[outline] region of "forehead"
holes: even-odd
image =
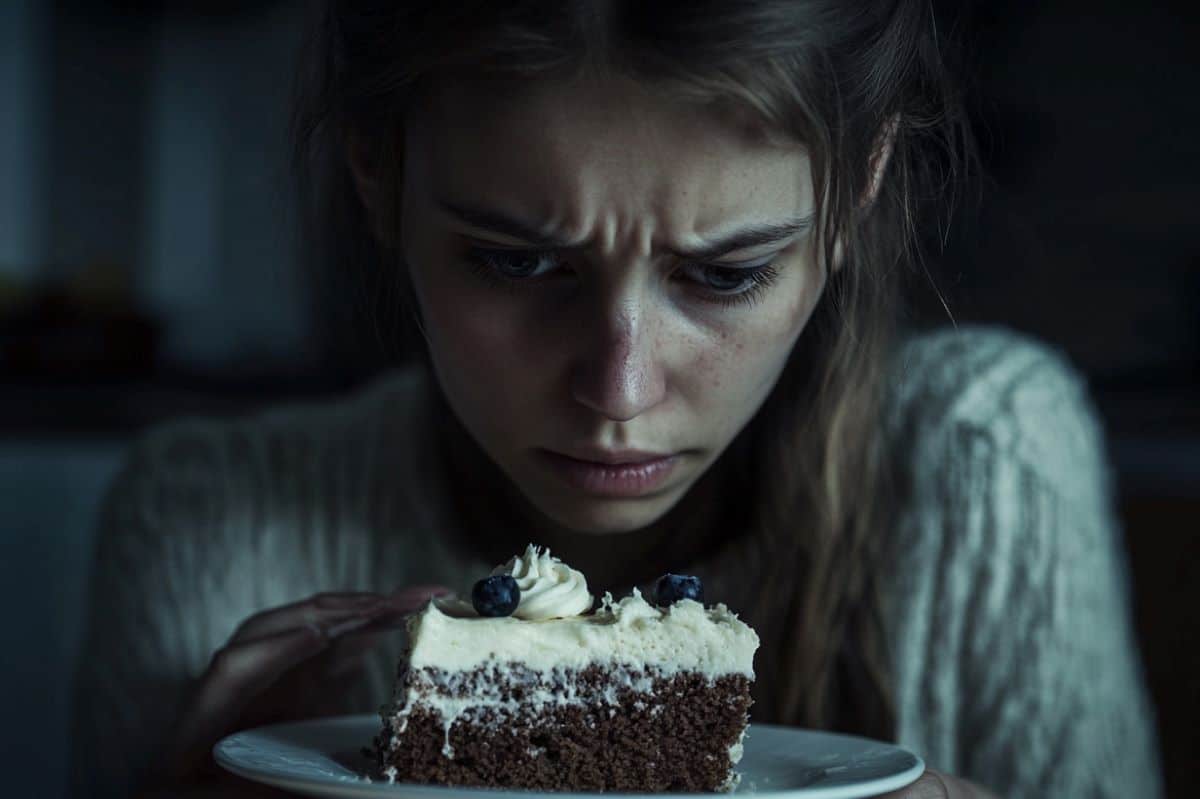
[[[630,81],[615,78],[599,81],[506,83],[454,81],[433,86],[406,129],[407,162],[420,171],[435,193],[511,208],[517,203],[526,214],[565,225],[585,226],[590,215],[608,214],[657,219],[663,226],[698,231],[736,217],[809,211],[812,203],[809,160],[801,146],[773,144],[731,115],[663,98]]]

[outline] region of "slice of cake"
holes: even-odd
[[[394,701],[382,709],[383,729],[374,744],[380,766],[389,781],[576,791],[731,791],[747,725],[757,634],[723,605],[703,606],[698,579],[668,575],[660,580],[653,605],[637,591],[617,602],[607,594],[597,610],[582,575],[533,545],[475,585],[471,602],[435,600],[410,619],[408,650],[400,666]]]

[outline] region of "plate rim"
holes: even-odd
[[[222,737],[211,749],[214,759],[220,767],[249,780],[308,795],[318,788],[335,789],[344,795],[380,795],[379,787],[431,799],[456,795],[495,799],[529,799],[540,796],[552,796],[558,799],[654,799],[658,797],[689,797],[714,795],[703,792],[618,793],[537,791],[469,786],[447,786],[416,783],[389,783],[371,780],[291,778],[243,764],[224,750],[244,736],[273,730],[311,726],[317,727],[337,723],[348,724],[365,723],[378,719],[378,713],[358,713],[280,722],[240,730]],[[897,750],[911,756],[916,763],[906,771],[858,784],[802,788],[781,788],[759,787],[726,796],[749,795],[775,797],[800,797],[804,799],[853,799],[876,796],[911,785],[925,772],[926,764],[921,756],[902,745],[851,734],[770,723],[750,723],[745,736],[750,740],[755,729],[783,732],[798,732],[859,742]],[[864,788],[869,788],[871,793],[863,794]]]

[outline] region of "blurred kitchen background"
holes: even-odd
[[[371,338],[331,332],[351,300],[314,289],[299,267],[293,208],[286,178],[287,95],[306,6],[297,2],[106,2],[3,0],[0,4],[0,581],[12,635],[0,674],[0,697],[10,720],[3,749],[36,796],[62,796],[70,665],[78,649],[93,513],[132,436],[148,425],[183,414],[232,415],[288,399],[337,394],[387,365]],[[1190,3],[1021,3],[945,3],[966,26],[974,83],[973,116],[990,176],[981,205],[961,216],[933,270],[958,322],[987,321],[1025,330],[1063,349],[1086,374],[1106,422],[1135,584],[1135,611],[1159,721],[1171,796],[1197,795],[1193,725],[1200,716],[1200,588],[1200,109],[1200,25]]]

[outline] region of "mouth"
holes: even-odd
[[[630,448],[618,449],[607,449],[586,445],[573,447],[568,451],[561,452],[550,450],[546,451],[583,462],[607,465],[637,465],[649,463],[673,456],[678,453],[662,452]]]
[[[566,484],[578,490],[597,496],[628,497],[646,495],[661,486],[675,469],[680,459],[680,454],[657,454],[640,451],[607,452],[610,462],[578,457],[540,448],[537,453],[544,466]],[[592,458],[606,456],[595,453]]]

